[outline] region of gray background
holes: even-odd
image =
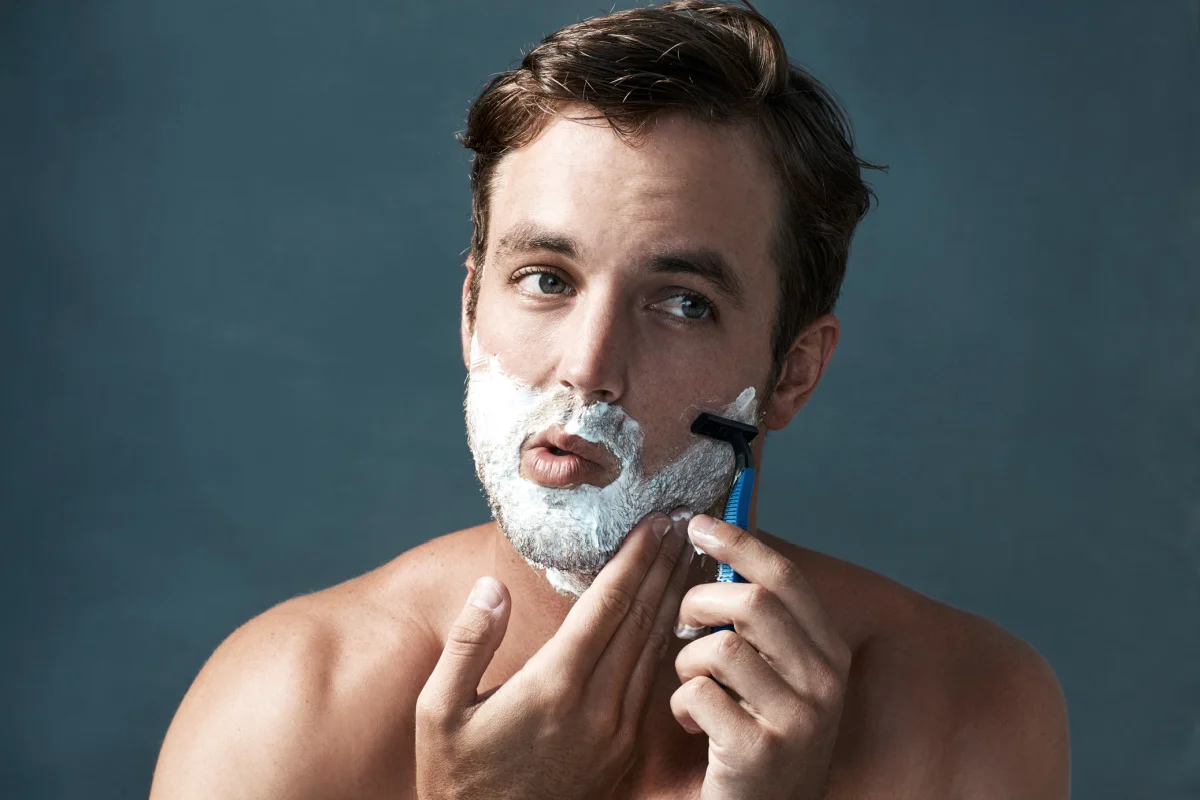
[[[462,429],[457,299],[469,229],[468,155],[452,140],[480,84],[550,30],[602,10],[598,2],[269,2],[262,0],[3,1],[0,5],[0,331],[4,372],[0,403],[0,588],[5,654],[0,666],[0,794],[10,798],[144,796],[167,722],[204,659],[241,622],[283,599],[349,578],[428,538],[485,519]],[[889,2],[878,0],[763,1],[794,56],[845,99],[865,157],[891,165],[873,179],[881,200],[857,236],[841,309],[845,336],[818,395],[769,449],[760,510],[765,527],[884,573],[936,598],[990,617],[1033,644],[1058,671],[1070,705],[1077,798],[1179,798],[1200,796],[1200,180],[1200,23],[1195,2]]]

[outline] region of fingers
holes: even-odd
[[[643,640],[630,676],[626,682],[625,696],[622,708],[622,719],[628,721],[640,720],[646,708],[662,660],[670,646],[675,621],[685,588],[694,551],[686,542],[686,537],[681,530],[679,534],[680,550],[668,580],[658,608],[658,613],[648,634]],[[686,525],[686,517],[681,521]]]
[[[446,715],[467,708],[477,702],[476,689],[506,632],[511,606],[508,590],[500,581],[490,577],[483,577],[476,582],[464,607],[450,629],[440,658],[424,687],[418,702],[419,707]]]
[[[845,645],[817,600],[810,586],[793,562],[744,530],[706,515],[696,515],[689,525],[689,535],[692,541],[701,551],[730,566],[750,583],[762,586],[778,599],[793,618],[797,620],[814,644],[836,660],[845,655]]]
[[[813,669],[823,669],[826,656],[816,648],[803,627],[788,611],[777,597],[761,585],[740,583],[707,583],[692,587],[681,603],[678,620],[680,624],[696,628],[732,624],[738,635],[752,646],[759,658],[779,672],[791,686],[804,691],[809,678],[816,674]],[[729,681],[717,676],[722,683],[729,685]]]
[[[591,586],[582,594],[544,650],[564,666],[568,679],[581,682],[589,678],[613,636],[633,606],[639,587],[657,557],[663,538],[670,526],[670,519],[665,515],[657,512],[646,517],[634,527],[610,562],[603,568]]]
[[[738,747],[754,741],[758,735],[758,724],[729,694],[710,678],[701,676],[693,678],[674,692],[670,701],[672,713],[681,726],[690,733],[706,733],[712,743],[724,748]]]
[[[591,683],[600,692],[610,696],[624,691],[635,665],[653,632],[672,620],[660,620],[661,605],[670,579],[686,542],[686,520],[680,515],[665,535],[654,562],[638,587],[633,602],[597,663]]]
[[[786,681],[766,662],[758,651],[739,634],[732,631],[720,631],[689,644],[680,651],[674,663],[681,685],[701,676],[711,677],[735,694],[754,716],[768,721],[786,719],[800,701]]]

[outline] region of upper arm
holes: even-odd
[[[1010,636],[1002,645],[991,647],[992,654],[980,663],[986,665],[970,683],[971,689],[963,698],[967,711],[954,739],[955,767],[953,798],[1027,798],[1031,800],[1067,800],[1070,795],[1070,761],[1068,715],[1063,691],[1051,667],[1032,647]]]
[[[222,643],[197,676],[170,725],[155,770],[150,798],[221,800],[225,798],[312,798],[332,796],[317,735],[328,709],[338,643],[332,629],[317,618],[292,610],[285,604],[247,623]]]

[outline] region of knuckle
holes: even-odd
[[[444,647],[454,653],[461,654],[472,652],[487,643],[489,637],[490,627],[487,620],[475,615],[468,615],[454,623],[450,631]]]
[[[438,727],[443,722],[447,715],[447,706],[439,693],[425,688],[418,696],[415,708],[415,720],[418,725],[428,727]]]
[[[743,601],[744,609],[747,613],[756,616],[761,614],[766,611],[775,601],[774,595],[767,589],[759,584],[748,584],[748,588],[744,595]]]
[[[844,682],[839,674],[832,669],[828,668],[815,670],[816,673],[813,678],[815,700],[823,707],[827,708],[839,705],[842,701],[844,690]]]
[[[669,647],[670,641],[667,636],[663,631],[655,629],[650,634],[646,645],[651,657],[655,663],[660,662],[666,654]]]
[[[790,739],[808,741],[821,729],[821,716],[818,710],[810,704],[801,702],[792,711],[785,729],[785,735]]]
[[[781,555],[776,559],[772,570],[773,576],[780,585],[791,585],[801,582],[803,577],[798,566],[790,559]]]
[[[679,546],[672,546],[671,540],[668,538],[656,553],[654,563],[658,568],[668,571],[672,569],[681,549]]]
[[[750,751],[756,754],[764,761],[771,761],[778,753],[780,749],[780,736],[774,732],[760,725],[755,725],[750,727],[747,733],[748,740],[747,747]]]
[[[717,524],[724,528],[724,539],[728,547],[734,550],[744,550],[749,543],[749,534],[738,526],[722,522]]]
[[[649,630],[653,625],[658,610],[643,599],[635,599],[632,603],[627,613],[627,617],[636,632],[640,633]]]
[[[589,712],[589,725],[591,738],[599,742],[616,742],[620,728],[620,715],[618,709],[603,704]]]
[[[739,635],[732,631],[721,631],[716,634],[715,648],[717,657],[722,660],[729,661],[736,660],[742,653],[746,643],[744,639]]]
[[[685,692],[685,699],[689,702],[704,702],[706,698],[710,697],[714,691],[719,691],[717,684],[710,678],[706,676],[697,676],[689,681],[683,688]]]
[[[626,589],[616,586],[608,586],[598,595],[597,604],[604,613],[623,618],[629,611],[634,601],[633,595]]]
[[[639,548],[636,553],[637,557],[636,560],[643,574],[650,569],[657,560],[662,548],[656,544],[652,546],[649,542],[656,541],[649,537],[645,541],[647,542],[646,546]]]
[[[646,575],[653,567],[659,557],[657,552],[649,551],[641,553],[638,557],[638,574],[642,576]]]
[[[455,638],[449,638],[444,645],[444,651],[448,654],[457,658],[468,658],[474,655],[480,648],[481,643],[462,640]]]

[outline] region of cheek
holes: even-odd
[[[643,470],[648,473],[656,473],[680,456],[696,439],[691,432],[691,425],[701,411],[720,411],[736,400],[747,387],[754,387],[756,398],[760,389],[750,381],[731,385],[729,375],[722,376],[719,384],[715,378],[707,382],[698,381],[696,373],[690,373],[685,381],[677,380],[662,387],[666,390],[653,396],[643,395],[639,413],[631,413],[642,427],[644,437]]]
[[[507,287],[494,285],[495,276],[487,276],[480,293],[476,314],[475,334],[484,352],[499,354],[506,372],[528,383],[540,386],[545,377],[553,371],[556,353],[558,319],[556,315],[527,313],[518,308],[506,291]]]

